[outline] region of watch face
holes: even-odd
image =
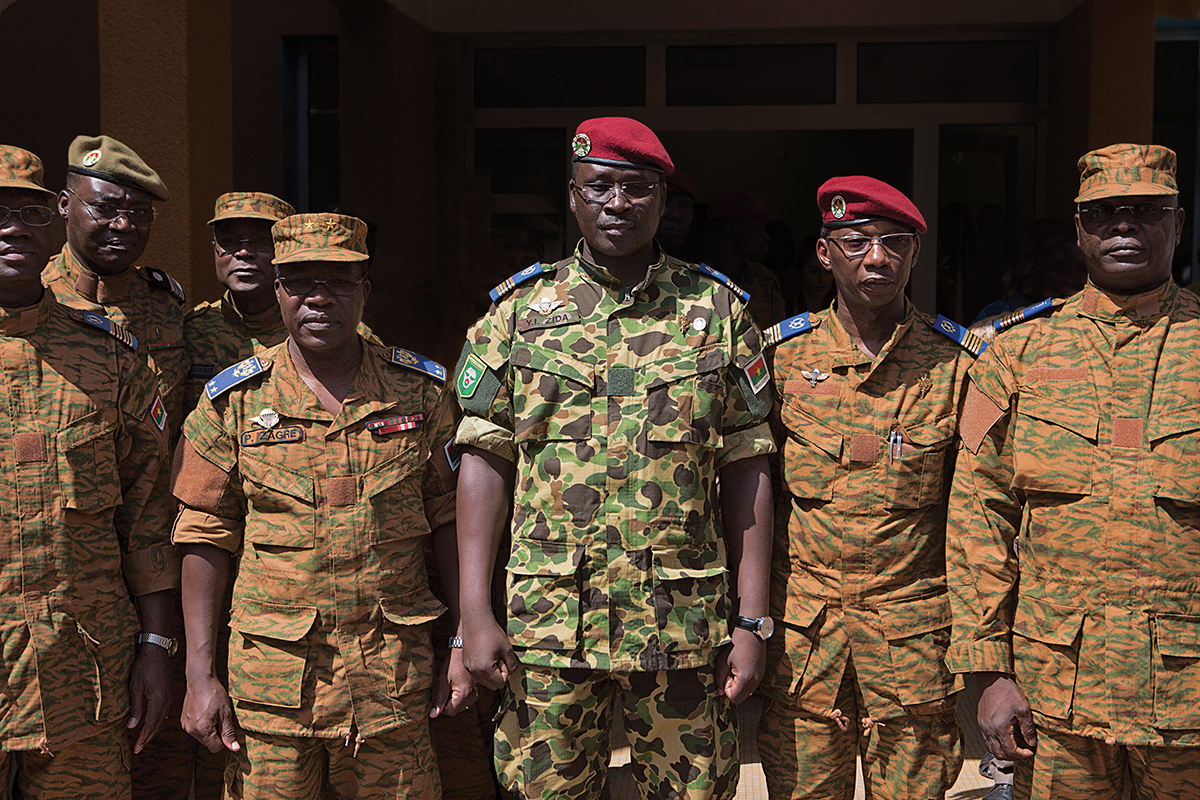
[[[176,655],[178,647],[178,640],[174,638],[170,639],[170,644],[168,648],[168,657],[173,657]]]
[[[773,619],[769,616],[761,618],[759,628],[757,634],[761,640],[765,641],[773,635],[774,629],[774,624]]]

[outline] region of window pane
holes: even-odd
[[[1038,41],[1016,41],[889,43],[860,44],[858,48],[858,103],[964,102],[1037,102]]]
[[[836,46],[832,44],[814,45],[694,46],[667,47],[667,105],[782,105],[829,104],[835,101]]]
[[[475,151],[476,175],[490,178],[490,191],[494,193],[516,193],[565,198],[567,189],[570,136],[564,128],[481,129],[475,131]]]
[[[599,106],[640,106],[645,104],[645,47],[496,48],[475,50],[474,75],[475,106],[479,108],[533,108]]]

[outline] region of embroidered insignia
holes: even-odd
[[[553,327],[579,322],[581,318],[579,313],[574,311],[564,311],[545,316],[535,316],[517,321],[518,331],[523,332],[530,330]]]
[[[744,370],[752,390],[756,395],[769,381],[770,377],[763,352],[747,364]]]
[[[536,262],[508,278],[489,292],[489,296],[493,302],[497,302],[515,287],[537,275],[554,270],[554,265]]]
[[[419,426],[423,420],[424,414],[414,414],[416,415],[399,416],[368,422],[365,428],[377,435],[383,435],[413,429]]]
[[[211,401],[226,391],[250,378],[265,371],[270,365],[270,361],[253,356],[241,362],[222,371],[205,384],[205,394]]]
[[[541,315],[546,316],[561,306],[562,306],[564,301],[546,297],[542,298],[529,304],[528,307]]]
[[[983,353],[988,347],[988,343],[962,326],[943,316],[939,315],[933,324],[934,329],[956,342],[977,357]]]
[[[446,378],[445,368],[432,360],[398,347],[392,347],[390,353],[389,359],[393,364],[426,374],[440,382],[444,382]]]
[[[845,216],[846,210],[846,202],[843,196],[839,195],[835,195],[832,199],[831,204],[831,212],[835,219],[841,219]]]
[[[81,321],[108,334],[124,344],[132,350],[136,351],[139,345],[136,337],[130,332],[103,315],[92,312],[78,311],[71,309],[72,315]]]
[[[929,373],[926,373],[918,379],[918,388],[919,398],[924,399],[928,394],[932,387],[933,383]]]
[[[585,133],[579,133],[574,136],[571,145],[575,158],[583,158],[590,152],[591,146],[590,138]]]
[[[98,150],[93,150],[85,154],[81,160],[82,165],[89,168],[95,165],[101,157],[101,151],[97,149]]]
[[[764,333],[765,346],[771,347],[793,336],[811,330],[814,326],[808,311],[802,313],[785,320],[770,327]]]
[[[479,385],[481,379],[487,368],[484,362],[475,353],[470,353],[458,377],[456,389],[459,396],[464,399],[472,397]]]
[[[279,414],[270,408],[263,408],[256,417],[252,417],[250,421],[268,430],[276,426],[280,420]]]
[[[749,293],[745,291],[738,286],[729,278],[719,271],[703,263],[688,263],[687,265],[693,269],[711,277],[715,279],[729,288],[745,303],[749,301],[750,297]]]
[[[832,376],[828,373],[823,373],[819,367],[815,367],[810,370],[802,370],[801,373],[804,378],[808,380],[813,387],[815,387],[821,382],[822,382]]]
[[[160,395],[156,395],[154,402],[151,408],[151,417],[160,431],[164,430],[167,420],[167,414]]]
[[[274,429],[266,429],[246,431],[239,435],[239,444],[244,447],[253,447],[267,444],[282,443],[294,443],[303,441],[305,437],[304,430],[301,426],[290,426]]]

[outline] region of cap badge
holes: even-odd
[[[544,316],[548,315],[562,305],[564,301],[553,299],[548,297],[544,297],[532,303],[529,304],[529,308],[539,313]]]
[[[831,205],[831,212],[834,218],[841,219],[845,216],[846,210],[846,201],[841,195],[837,195],[832,198]]]
[[[577,133],[572,141],[572,148],[574,155],[578,158],[584,157],[590,152],[591,148],[590,138],[585,133]]]
[[[263,408],[257,417],[252,417],[250,421],[265,429],[269,430],[279,423],[280,418],[277,412],[270,408]]]
[[[99,160],[101,156],[101,151],[97,149],[85,154],[82,159],[82,165],[89,168],[96,164]]]
[[[802,370],[801,373],[804,378],[808,379],[813,387],[816,387],[820,381],[821,382],[829,378],[830,374],[822,372],[819,367],[815,367],[810,370]]]

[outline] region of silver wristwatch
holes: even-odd
[[[773,618],[767,616],[756,618],[750,618],[738,615],[735,621],[736,627],[747,630],[755,634],[760,640],[765,641],[770,638],[774,630]]]
[[[136,640],[137,644],[151,644],[156,645],[166,650],[169,657],[175,657],[178,647],[178,643],[177,639],[164,636],[158,634],[142,632],[138,635]]]

